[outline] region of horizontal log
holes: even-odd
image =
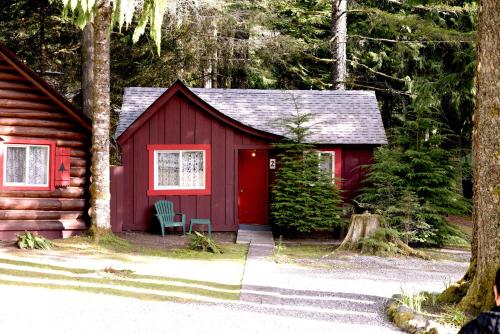
[[[2,117],[0,120],[0,125],[17,126],[40,127],[47,128],[70,129],[74,129],[75,127],[74,123],[49,120],[37,119],[28,119],[20,118],[6,117]]]
[[[31,100],[33,101],[46,102],[51,100],[48,97],[39,95],[39,94],[29,92],[25,92],[16,90],[8,89],[4,89],[0,88],[0,98],[6,99],[21,100]]]
[[[87,160],[82,158],[79,158],[71,157],[70,164],[71,166],[76,167],[81,167],[85,168],[87,165]]]
[[[82,167],[71,167],[70,170],[70,176],[73,177],[83,177],[86,175],[87,171],[87,169]]]
[[[89,154],[89,152],[85,150],[73,149],[71,149],[71,156],[74,157],[87,157]]]
[[[7,221],[0,221],[0,231],[7,231],[11,230],[18,231],[26,231],[49,230],[82,230],[87,229],[87,226],[83,220],[29,220],[22,221],[16,220],[12,221],[11,220]]]
[[[2,210],[0,213],[0,220],[42,220],[66,220],[81,219],[83,215],[83,211],[48,211],[26,210]]]
[[[4,117],[8,117],[28,119],[34,119],[47,120],[45,119],[54,120],[67,120],[70,122],[72,122],[68,116],[60,111],[55,110],[51,111],[37,111],[29,109],[20,109],[0,108],[0,116]]]
[[[46,103],[37,103],[37,102],[17,100],[5,99],[0,98],[0,107],[3,108],[24,109],[41,110],[46,111],[55,110],[59,110],[59,108],[58,108],[53,105]]]
[[[56,142],[56,146],[74,148],[81,150],[87,150],[90,145],[88,142],[84,141],[67,140],[61,139],[56,139],[55,142]],[[14,140],[35,139],[39,139],[41,138],[26,136],[8,136],[2,135],[2,139],[7,142]],[[45,138],[43,139],[47,139],[49,138]]]
[[[37,89],[36,87],[28,83],[15,82],[9,81],[0,80],[0,88],[3,89],[12,89],[20,91],[36,91]]]
[[[6,72],[0,72],[0,80],[13,81],[19,81],[23,82],[27,81],[24,77],[16,73],[14,74]]]
[[[21,190],[0,190],[0,197],[14,197],[37,198],[76,198],[80,199],[85,197],[85,190],[81,187],[77,187],[57,188],[53,191],[43,191],[35,190],[31,191]]]
[[[88,149],[89,145],[89,144],[84,141],[67,140],[59,139],[57,140],[56,141],[56,145],[58,146],[74,148],[81,148]]]
[[[85,203],[85,199],[64,199],[42,198],[0,198],[0,210],[47,210],[56,211],[60,210],[65,211],[76,211],[83,210]]]
[[[70,180],[70,187],[82,187],[86,186],[86,178],[78,177],[71,177]]]
[[[82,140],[86,137],[84,135],[76,132],[60,130],[53,128],[28,127],[26,126],[6,126],[0,125],[0,135],[10,135],[27,136],[40,138],[63,139],[78,140]]]

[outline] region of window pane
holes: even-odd
[[[26,147],[7,147],[6,154],[6,183],[26,183]]]
[[[320,169],[326,172],[330,177],[334,178],[333,162],[334,158],[334,154],[330,152],[323,152],[325,153],[320,153],[321,160],[320,165]]]
[[[183,152],[182,157],[182,186],[187,188],[204,187],[205,181],[204,173],[204,169],[203,152],[197,151],[192,152]]]
[[[48,184],[48,162],[49,148],[42,146],[30,146],[29,149],[28,184],[35,185],[44,185]]]
[[[179,167],[179,153],[175,153],[157,152],[157,178],[158,186],[162,187],[171,186],[180,186]]]

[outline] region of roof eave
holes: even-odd
[[[177,93],[181,93],[193,103],[217,119],[230,126],[248,134],[270,141],[276,141],[280,140],[284,137],[282,136],[256,129],[246,125],[222,113],[199,97],[197,94],[192,91],[180,80],[176,80],[173,85],[172,85],[159,97],[116,138],[119,144],[123,144],[129,138],[148,120],[156,113],[159,108]]]

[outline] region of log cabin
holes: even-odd
[[[164,198],[173,202],[175,211],[187,214],[186,223],[192,218],[210,219],[214,231],[237,231],[240,224],[268,225],[268,212],[270,193],[276,165],[273,143],[282,140],[285,134],[281,120],[292,112],[309,113],[312,117],[312,132],[309,140],[316,145],[325,162],[324,166],[332,176],[332,180],[340,179],[345,201],[350,201],[360,187],[365,172],[362,166],[371,163],[374,147],[388,143],[374,92],[347,90],[342,91],[222,89],[189,88],[178,80],[169,89],[132,87],[125,89],[116,136],[122,150],[122,166],[114,167],[111,172],[112,210],[111,214],[113,231],[155,231],[158,224],[154,216],[154,203]]]
[[[50,238],[66,237],[87,230],[89,158],[91,126],[90,120],[15,56],[10,50],[0,44],[0,240],[11,240],[24,231],[32,231]]]

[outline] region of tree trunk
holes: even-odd
[[[92,117],[93,91],[93,72],[94,66],[93,62],[94,56],[94,35],[93,21],[92,18],[83,30],[82,35],[82,89],[83,111],[88,117]]]
[[[110,186],[109,139],[110,117],[110,32],[111,8],[109,0],[99,0],[96,4],[96,8],[94,20],[94,70],[93,103],[92,162],[91,173],[92,171],[91,190],[91,221],[93,228],[110,230]]]
[[[496,0],[481,0],[479,8],[476,83],[477,92],[475,110],[473,118],[473,177],[474,181],[473,202],[473,224],[474,228],[473,255],[477,261],[472,261],[471,268],[476,264],[472,282],[465,296],[459,304],[463,309],[475,312],[493,307],[492,288],[494,281],[495,273],[500,264],[500,193],[499,189],[500,179],[499,137],[500,121],[500,99],[498,94],[500,88],[500,26],[497,21],[500,16],[500,3]]]
[[[332,7],[332,27],[331,50],[334,61],[332,64],[332,84],[334,89],[345,89],[346,71],[346,54],[347,32],[347,0],[333,0]]]
[[[345,248],[349,248],[349,245],[354,244],[358,242],[362,239],[369,237],[376,229],[381,227],[382,218],[378,215],[369,214],[365,213],[366,214],[356,214],[352,215],[351,219],[351,223],[347,234],[339,249]]]

